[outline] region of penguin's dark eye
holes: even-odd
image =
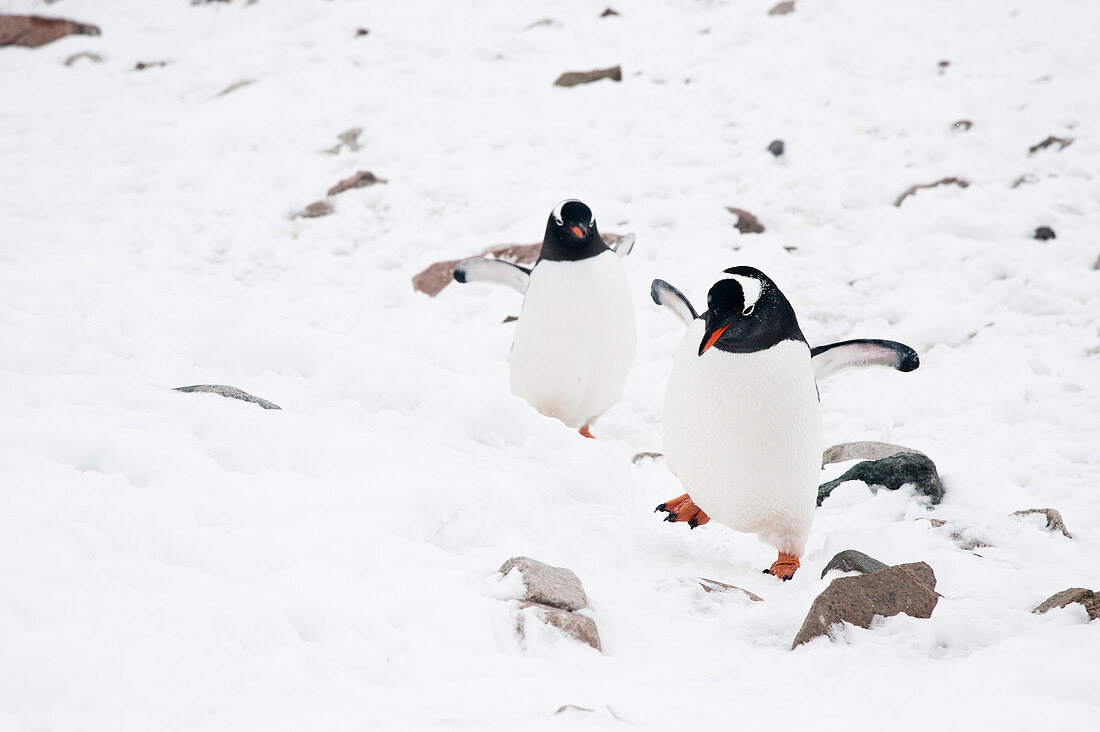
[[[752,304],[743,309],[742,315],[747,316],[752,314],[755,308],[755,304]]]

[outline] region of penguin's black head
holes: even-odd
[[[714,284],[708,294],[708,310],[701,316],[705,321],[705,332],[698,351],[699,357],[712,347],[731,353],[747,353],[767,349],[784,340],[805,340],[800,330],[791,305],[767,275],[752,267],[740,266],[724,270],[725,277]]]
[[[548,219],[541,258],[553,260],[574,260],[583,259],[602,252],[606,248],[598,232],[594,215],[587,205],[577,199],[567,199],[556,206]]]

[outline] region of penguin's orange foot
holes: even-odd
[[[690,498],[689,494],[684,494],[676,498],[656,506],[655,512],[664,511],[668,513],[664,520],[671,522],[687,522],[690,528],[693,529],[710,521],[710,517],[700,509]]]
[[[579,433],[584,437],[592,439],[596,438],[591,433],[588,425],[584,425],[579,429]]]
[[[779,552],[777,560],[773,563],[769,569],[762,570],[764,573],[773,575],[784,581],[791,579],[800,565],[798,557],[790,554]]]

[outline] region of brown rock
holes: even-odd
[[[327,195],[332,196],[351,189],[360,188],[382,183],[387,183],[388,179],[382,179],[376,176],[372,172],[366,171],[359,171],[352,176],[341,181],[328,190]]]
[[[218,98],[229,94],[237,90],[252,84],[255,83],[255,80],[249,79],[242,79],[228,86],[216,95]]]
[[[571,611],[587,607],[587,599],[580,581],[576,574],[567,568],[555,567],[527,557],[513,557],[505,562],[499,569],[501,574],[506,575],[515,568],[520,571],[525,587],[525,601]]]
[[[868,629],[875,616],[889,617],[902,613],[919,618],[930,618],[940,596],[934,591],[936,581],[933,570],[924,562],[893,566],[870,574],[835,579],[814,601],[801,627],[792,644],[794,648],[818,636],[827,635],[833,625],[844,622]]]
[[[728,211],[738,216],[736,227],[741,233],[763,233],[765,228],[754,215],[742,209],[734,207],[727,206]]]
[[[570,87],[593,82],[607,78],[617,82],[621,82],[622,78],[621,66],[617,65],[606,69],[600,69],[584,72],[567,72],[562,74],[554,83],[554,85],[565,87]]]
[[[795,10],[795,2],[792,0],[786,0],[777,4],[768,11],[767,15],[778,15],[789,14]]]
[[[1075,140],[1072,138],[1065,138],[1053,136],[1049,136],[1041,142],[1029,147],[1029,154],[1033,154],[1038,151],[1046,148],[1054,144],[1059,144],[1059,151],[1070,145]]]
[[[1080,603],[1086,608],[1090,621],[1100,618],[1100,594],[1084,588],[1071,588],[1057,593],[1046,600],[1034,609],[1032,613],[1041,614],[1056,608],[1062,608],[1073,602]]]
[[[98,26],[57,18],[49,18],[31,15],[12,15],[2,14],[0,18],[0,46],[17,45],[28,47],[38,47],[72,34],[98,36],[102,34]]]
[[[600,17],[616,16],[621,15],[611,7],[607,7],[600,15]]]
[[[705,578],[699,578],[699,583],[706,593],[735,591],[743,593],[751,600],[755,602],[762,602],[763,598],[745,589],[714,580]]]
[[[966,119],[962,119],[953,123],[952,127],[953,129],[966,131],[970,129],[973,125],[973,121]]]
[[[526,619],[528,615],[524,610],[533,609],[534,614],[540,621],[558,629],[568,636],[588,645],[598,651],[602,651],[601,644],[596,623],[592,618],[559,608],[549,606],[534,602],[521,602],[516,624],[517,635],[522,639],[526,637]]]
[[[929,184],[919,184],[912,186],[899,196],[894,203],[895,207],[900,207],[903,201],[908,197],[915,194],[920,189],[933,188],[942,185],[954,184],[966,189],[969,185],[968,181],[957,177],[948,177]]]
[[[854,460],[875,460],[903,453],[923,455],[925,454],[914,449],[882,442],[872,441],[858,441],[860,442],[843,443],[835,445],[825,450],[823,454],[823,467],[829,464]]]
[[[137,62],[135,65],[134,70],[144,70],[149,68],[162,67],[166,66],[168,63],[167,61],[157,60],[159,61],[141,62]]]
[[[100,55],[87,51],[83,51],[71,55],[65,60],[64,65],[69,67],[79,60],[85,58],[94,63],[102,63],[104,59]]]
[[[655,460],[664,456],[662,453],[649,451],[645,451],[635,454],[632,458],[632,463],[636,464],[646,459],[650,459]]]
[[[310,218],[320,217],[334,213],[334,207],[326,201],[318,201],[308,205],[300,212],[295,215],[295,217]]]
[[[1073,538],[1067,529],[1059,511],[1052,508],[1042,508],[1040,509],[1029,509],[1017,511],[1012,514],[1014,516],[1022,516],[1034,514],[1043,514],[1046,518],[1046,528],[1051,531],[1059,531],[1067,538]]]
[[[339,141],[334,147],[326,149],[324,152],[331,154],[337,154],[345,147],[354,152],[360,150],[360,145],[358,141],[358,136],[363,132],[362,128],[356,127],[347,130],[337,136]]]

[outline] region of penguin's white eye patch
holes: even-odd
[[[761,296],[763,288],[763,283],[759,280],[755,278],[742,275],[730,275],[729,278],[736,281],[741,285],[744,296],[744,302],[746,310],[753,308]],[[744,312],[745,316],[751,313]]]
[[[745,307],[742,312],[743,316],[748,316],[752,314],[755,308],[755,304],[752,304]]]

